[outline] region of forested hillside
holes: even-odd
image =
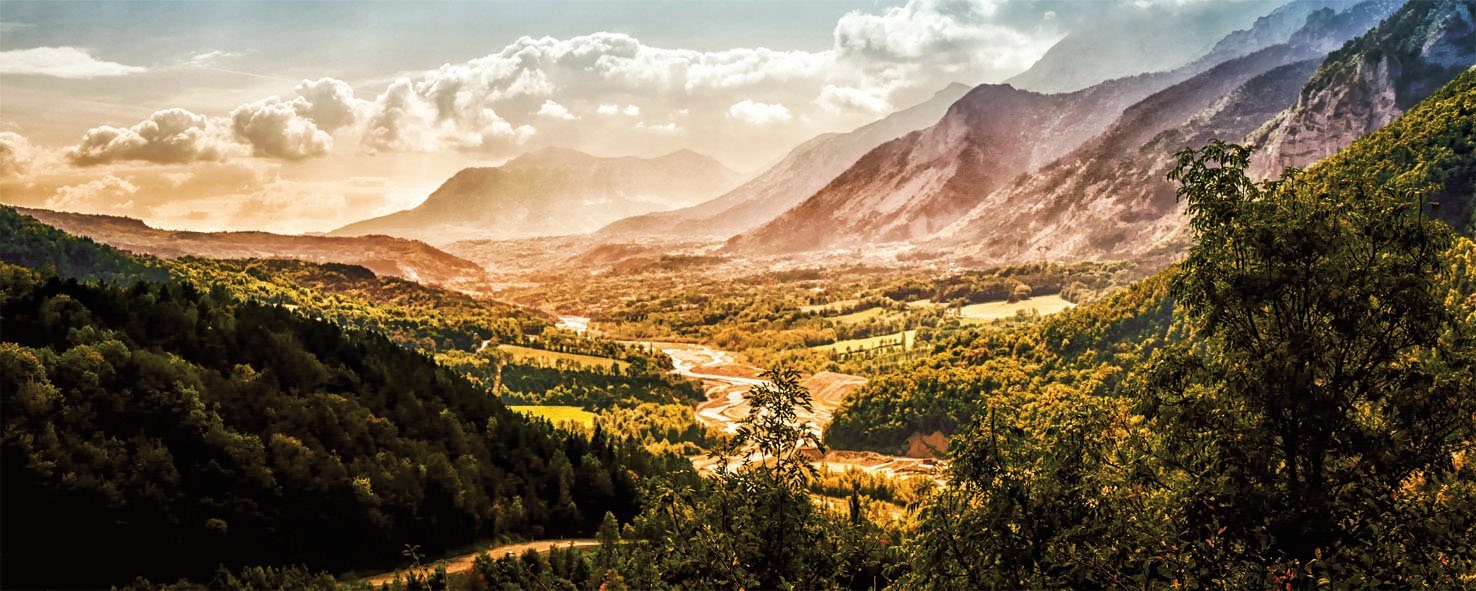
[[[5,263],[0,295],[4,329],[0,351],[3,379],[4,538],[7,586],[59,585],[102,586],[148,577],[207,576],[218,565],[300,564],[339,571],[393,563],[407,544],[432,552],[491,537],[586,534],[606,512],[631,516],[640,504],[637,478],[687,464],[678,457],[660,461],[602,436],[569,435],[511,413],[484,389],[383,336],[297,315],[282,307],[238,299],[226,289],[176,280],[119,285],[90,284]],[[103,261],[102,270],[72,269],[88,277],[128,264],[128,257],[21,219],[18,230],[47,239],[26,241],[26,261],[43,269],[78,264],[82,251]],[[106,550],[75,569],[79,541]]]

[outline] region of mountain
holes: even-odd
[[[1174,70],[1191,62],[1216,48],[1215,41],[1234,34],[1237,27],[1251,24],[1236,39],[1247,53],[1286,40],[1274,38],[1281,19],[1296,21],[1292,28],[1299,27],[1298,12],[1304,17],[1308,9],[1276,7],[1277,2],[1257,1],[1208,3],[1156,7],[1151,10],[1122,10],[1114,17],[1068,34],[1055,44],[1029,69],[1004,82],[1016,88],[1044,93],[1072,92],[1109,80],[1146,73]],[[1082,6],[1068,4],[1056,11],[1066,18]],[[1269,12],[1264,22],[1252,20]],[[1227,54],[1222,60],[1239,56]],[[1259,46],[1254,43],[1272,40]]]
[[[953,84],[938,92],[929,100],[847,133],[835,133],[818,136],[793,149],[777,163],[738,187],[712,200],[687,208],[632,217],[610,224],[596,233],[596,239],[649,237],[708,238],[723,239],[748,230],[774,218],[813,194],[867,152],[884,142],[936,123],[953,103],[970,89],[967,85]]]
[[[1073,93],[1048,95],[1017,89],[1007,85],[980,85],[953,104],[937,124],[878,146],[804,202],[762,226],[730,239],[724,249],[735,253],[766,254],[861,246],[869,243],[917,239],[936,232],[973,207],[982,196],[1017,175],[1036,169],[1073,149],[1105,128],[1123,109],[1172,81],[1169,73],[1116,80]]]
[[[1441,2],[1413,2],[1373,34],[1367,35],[1333,53],[1308,83],[1295,103],[1252,135],[1250,141],[1262,147],[1252,159],[1252,173],[1261,177],[1275,176],[1285,167],[1304,166],[1336,152],[1361,136],[1384,125],[1476,62],[1476,0]]]
[[[1203,145],[1213,140],[1238,141],[1294,102],[1328,47],[1334,47],[1371,29],[1398,4],[1376,1],[1350,7],[1341,13],[1322,8],[1308,17],[1302,29],[1289,37],[1289,42],[1236,58],[1159,93],[1130,108],[1108,130],[1078,150],[1033,175],[1021,177],[985,198],[974,210],[940,233],[938,243],[963,250],[987,260],[1020,262],[1044,256],[1059,261],[1173,253],[1186,238],[1173,186],[1165,177],[1176,161],[1174,154],[1183,148]]]
[[[1374,0],[1339,11],[1325,8],[1309,12],[1298,32],[1287,35],[1289,41],[1216,65],[1208,57],[1172,71],[1118,79],[1072,93],[1045,95],[1003,85],[981,86],[955,104],[936,126],[878,147],[805,202],[763,226],[730,239],[727,249],[740,254],[774,254],[915,240],[943,231],[983,202],[986,196],[1023,174],[1031,173],[1080,147],[1122,116],[1125,121],[1118,125],[1119,145],[1135,148],[1154,135],[1184,121],[1251,78],[1280,66],[1314,57],[1364,31],[1377,22],[1378,6],[1390,11],[1399,3]],[[1224,56],[1254,46],[1254,40],[1280,38],[1274,31],[1256,35],[1244,35],[1220,48]],[[1177,84],[1183,96],[1176,99],[1160,97],[1142,105],[1135,113],[1124,113],[1128,107]],[[1274,28],[1267,20],[1261,28]]]
[[[330,262],[360,265],[379,275],[437,284],[482,277],[484,270],[476,264],[417,241],[386,236],[338,237],[285,235],[262,232],[202,232],[161,230],[149,226],[140,220],[125,217],[61,212],[39,209],[16,208],[19,212],[75,235],[84,236],[123,250],[166,258],[189,256],[238,259],[251,258],[279,258],[321,263]]]
[[[685,149],[659,158],[599,157],[568,149],[547,148],[517,157],[499,167],[462,169],[413,209],[351,224],[330,233],[339,236],[382,234],[418,239],[437,244],[470,239],[512,238],[590,232],[621,217],[693,205],[723,192],[739,179],[737,174],[712,158]]]

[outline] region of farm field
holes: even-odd
[[[1033,309],[1043,316],[1047,316],[1074,307],[1074,304],[1061,298],[1057,295],[1050,295],[1030,298],[1012,303],[1005,301],[988,302],[966,306],[960,309],[960,316],[965,322],[982,323],[1011,317],[1020,312]]]
[[[512,356],[515,360],[524,361],[536,361],[551,365],[555,364],[561,361],[574,364],[595,367],[609,367],[613,366],[623,370],[629,366],[628,362],[602,357],[587,355],[552,351],[516,345],[500,344],[497,348]]]
[[[574,423],[582,427],[589,428],[593,427],[597,415],[577,406],[553,405],[510,405],[508,408],[516,412],[548,420],[556,425],[567,423]]]
[[[901,342],[903,348],[911,348],[917,330],[908,330],[906,331],[864,338],[844,340],[829,344],[810,347],[811,350],[820,351],[826,351],[842,353],[850,351],[863,351],[888,346],[894,346]]]

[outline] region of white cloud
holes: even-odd
[[[316,80],[305,80],[294,88],[299,96],[289,100],[272,97],[240,106],[230,114],[232,129],[237,139],[249,145],[255,155],[294,160],[327,154],[334,144],[330,132],[355,122],[368,105],[354,97],[352,89],[344,82],[329,77]]]
[[[159,163],[180,163],[221,160],[236,149],[229,136],[228,130],[219,122],[184,109],[174,108],[155,112],[149,119],[127,128],[121,128],[103,125],[89,130],[78,145],[67,151],[67,157],[72,163],[84,166],[127,160],[138,160]]]
[[[643,129],[664,134],[673,134],[679,131],[680,127],[674,122],[669,122],[662,124],[648,124],[642,121],[636,123],[637,129]]]
[[[788,108],[781,104],[770,104],[746,99],[730,106],[727,113],[729,117],[742,122],[754,125],[766,125],[790,120],[792,116]]]
[[[598,106],[596,112],[601,115],[609,116],[622,115],[629,117],[639,116],[641,112],[638,106],[631,104],[626,105],[622,107],[616,104],[610,104],[606,103]]]
[[[290,101],[283,101],[274,96],[260,101],[240,106],[231,113],[231,126],[235,136],[251,146],[255,155],[294,160],[327,154],[332,145],[332,139],[329,134],[316,126],[313,121],[301,115],[299,109],[301,99]]]
[[[29,172],[36,157],[36,150],[24,136],[13,132],[3,131],[0,135],[0,178],[20,176]]]
[[[63,211],[79,211],[109,213],[121,213],[134,207],[133,196],[140,190],[136,184],[112,174],[107,174],[102,177],[85,183],[61,187],[45,203],[46,208]]]
[[[147,68],[127,65],[96,59],[86,50],[73,47],[38,47],[26,49],[11,50],[0,52],[0,74],[13,75],[32,75],[47,76],[68,79],[85,79],[99,77],[121,76],[145,72]]]
[[[910,80],[922,75],[941,73],[981,82],[1002,78],[1026,69],[1062,36],[1054,31],[1011,27],[998,21],[997,14],[1003,2],[992,0],[909,0],[905,5],[888,8],[881,13],[850,12],[839,20],[834,31],[834,46],[841,60],[852,62],[873,75],[888,80]]]
[[[579,118],[574,115],[564,106],[552,100],[545,100],[536,114],[540,117],[563,120],[574,120]]]
[[[513,125],[488,106],[465,101],[454,92],[449,95],[440,95],[435,87],[449,91],[445,80],[422,81],[418,83],[408,78],[400,78],[375,100],[364,137],[364,144],[374,150],[397,151],[434,151],[442,149],[496,151],[508,149],[523,144],[536,133],[536,129],[528,125]]]
[[[216,50],[194,54],[188,57],[185,62],[186,65],[197,67],[204,67],[211,66],[220,61],[229,58],[236,57],[241,54],[232,52]]]

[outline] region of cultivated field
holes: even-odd
[[[1047,295],[1027,299],[1012,303],[1005,301],[988,302],[966,306],[960,309],[960,315],[965,322],[987,322],[1012,317],[1021,312],[1027,312],[1033,309],[1042,316],[1047,316],[1074,307],[1074,304],[1061,298],[1057,295]]]
[[[509,354],[516,360],[523,361],[536,361],[551,365],[563,362],[592,367],[617,367],[623,370],[629,366],[628,362],[602,357],[571,353],[558,352],[515,345],[501,344],[497,348]]]

